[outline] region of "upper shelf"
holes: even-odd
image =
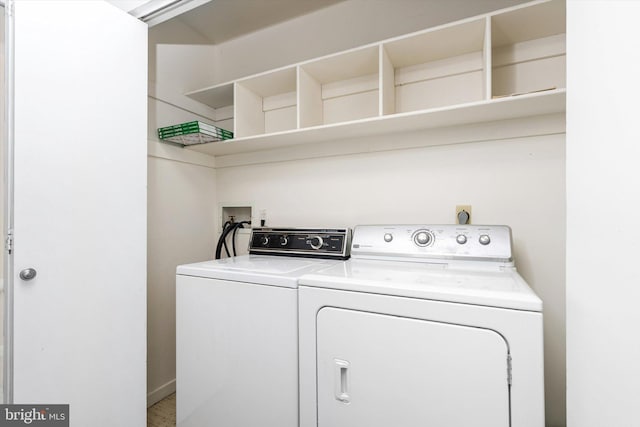
[[[234,131],[236,139],[193,146],[189,149],[213,155],[221,155],[262,150],[285,146],[466,124],[564,112],[566,92],[566,33],[564,0],[541,0],[391,39],[191,92],[187,95],[214,108],[220,124]]]
[[[189,146],[188,149],[216,156],[265,150],[286,146],[307,144],[333,140],[399,133],[434,128],[510,119],[565,112],[566,89],[559,89],[551,91],[480,101],[466,104],[364,119],[353,121],[305,128],[198,145]]]
[[[216,85],[186,93],[185,95],[194,99],[215,109],[217,109],[228,106],[233,105],[234,95],[234,83],[223,83],[225,84]]]

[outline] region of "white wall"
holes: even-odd
[[[149,81],[172,89],[179,93],[212,84],[214,65],[212,59],[215,46],[209,44],[208,40],[198,33],[178,20],[172,20],[164,24],[149,29]],[[178,47],[184,45],[184,50]],[[204,76],[204,78],[195,76]]]
[[[177,265],[211,259],[215,249],[216,199],[214,159],[210,157],[169,145],[156,142],[155,129],[159,120],[171,121],[172,116],[176,123],[192,119],[191,114],[160,101],[149,98],[148,186],[148,199],[147,316],[147,377],[148,405],[152,404],[175,391],[175,270]]]
[[[193,159],[173,160],[180,159],[179,153],[170,153],[173,147],[151,147],[148,163],[148,308],[148,335],[147,339],[148,357],[148,405],[175,391],[175,270],[177,265],[211,259],[215,248],[215,170],[207,162],[193,163]]]
[[[640,271],[638,267],[640,228],[637,224],[636,212],[640,209],[640,167],[640,134],[638,101],[640,96],[640,28],[637,24],[640,19],[640,1],[596,1],[568,0],[568,51],[567,156],[567,416],[569,427],[640,426],[640,397],[640,341],[638,331],[640,323]]]
[[[149,122],[149,138],[157,141],[156,128],[197,119],[211,121],[215,114],[212,109],[183,95],[195,87],[199,88],[209,85],[213,78],[213,58],[216,47],[206,44],[207,40],[202,36],[177,20],[172,20],[160,26],[149,28],[149,95],[151,102],[158,102],[154,106],[155,111]]]
[[[156,128],[197,119],[209,121],[209,109],[187,99],[182,95],[189,80],[189,67],[185,67],[183,61],[198,62],[198,48],[212,49],[201,44],[207,40],[177,22],[173,22],[164,26],[151,28],[149,32],[149,50],[148,193],[148,239],[147,292],[148,298],[147,377],[148,405],[152,404],[175,391],[175,269],[176,265],[211,259],[215,249],[216,199],[214,158],[158,142]],[[175,49],[175,45],[166,43],[185,43],[186,50]],[[204,67],[198,67],[201,74]]]
[[[148,133],[149,145],[148,168],[148,238],[147,293],[148,297],[147,376],[148,404],[152,404],[175,391],[175,269],[176,265],[211,259],[215,248],[216,200],[214,158],[158,142],[156,128],[197,119],[208,121],[209,109],[184,99],[183,95],[186,71],[181,61],[171,61],[172,54],[197,60],[197,44],[184,51],[176,51],[172,45],[163,45],[165,41],[201,44],[202,38],[179,25],[170,25],[163,31],[156,29],[149,30],[149,112]],[[156,70],[160,70],[161,77],[156,75]]]

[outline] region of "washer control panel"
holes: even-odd
[[[508,226],[492,225],[369,225],[354,227],[351,255],[355,258],[390,258],[468,260],[505,262],[512,262],[512,254],[511,231]]]
[[[259,254],[297,256],[320,258],[348,259],[350,251],[351,230],[347,228],[339,229],[264,228],[253,228],[249,244],[249,254]]]

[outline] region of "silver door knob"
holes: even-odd
[[[35,278],[37,274],[36,270],[32,268],[26,268],[28,269],[23,269],[19,274],[20,279],[27,281],[31,280]]]

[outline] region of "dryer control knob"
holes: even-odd
[[[309,243],[312,248],[317,250],[318,249],[322,248],[323,244],[323,240],[321,236],[312,236],[310,239]]]
[[[461,234],[456,237],[456,239],[457,243],[461,244],[465,244],[467,241],[467,237],[465,235]]]
[[[267,246],[269,243],[269,237],[267,236],[263,236],[260,241],[262,245],[263,246]]]
[[[391,242],[393,239],[393,235],[390,233],[385,233],[383,238],[385,242]]]
[[[419,245],[420,246],[425,246],[429,244],[431,240],[431,235],[426,231],[420,231],[415,234],[414,239],[415,243]]]
[[[288,237],[285,235],[281,236],[280,235],[279,241],[281,246],[286,246],[288,243]]]
[[[488,245],[491,241],[490,236],[485,234],[479,236],[479,243],[482,245]]]

